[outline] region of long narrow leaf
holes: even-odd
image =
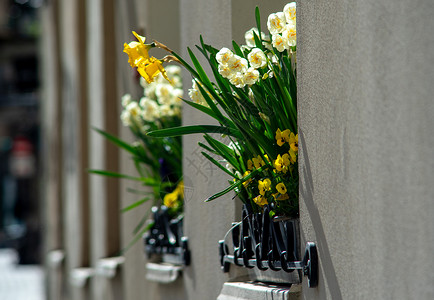
[[[92,128],[96,131],[102,135],[110,141],[121,148],[133,154],[136,154],[136,150],[134,147],[118,138],[104,131],[97,128]]]
[[[89,173],[105,176],[110,177],[127,179],[132,180],[139,181],[149,186],[157,186],[161,184],[157,181],[151,178],[141,177],[136,177],[114,172],[102,170],[88,170]]]
[[[168,137],[185,135],[189,134],[204,133],[216,133],[234,136],[234,137],[238,138],[242,137],[240,133],[237,129],[224,127],[220,126],[210,125],[192,125],[186,126],[176,127],[158,130],[148,132],[147,135],[154,137]]]
[[[237,177],[223,166],[215,159],[206,153],[205,152],[201,152],[207,159],[219,168],[232,177],[238,179]]]
[[[144,198],[122,209],[121,208],[121,212],[125,212],[130,211],[130,210],[139,206],[145,203],[150,199],[152,198],[147,197],[145,198]]]
[[[205,202],[208,202],[220,197],[226,194],[242,184],[244,182],[250,179],[269,167],[270,166],[266,165],[262,167],[253,171],[249,174],[233,184],[228,187],[222,191],[215,194],[206,199]]]

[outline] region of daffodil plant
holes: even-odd
[[[158,67],[148,68],[156,60],[151,61],[147,52],[130,51],[130,64],[136,67],[146,80],[153,80],[154,72],[166,74],[161,62],[173,60],[178,62],[190,72],[193,78],[193,85],[189,92],[190,100],[184,99],[185,103],[217,120],[219,125],[199,125],[183,126],[147,131],[148,136],[164,138],[203,132],[206,143],[198,143],[205,150],[201,153],[230,177],[229,185],[226,189],[210,197],[205,201],[210,201],[234,190],[237,196],[255,212],[261,211],[266,204],[270,207],[272,215],[294,217],[298,215],[298,167],[297,163],[298,151],[296,74],[296,6],[294,1],[286,5],[281,12],[274,13],[269,16],[267,24],[269,34],[262,32],[258,7],[256,10],[256,26],[245,33],[246,44],[241,46],[234,42],[231,49],[227,48],[217,49],[207,44],[200,37],[200,46],[196,46],[211,67],[214,83],[207,75],[192,50],[188,48],[189,57],[192,63],[188,63],[180,56],[161,43],[156,41],[148,45],[144,44],[145,37],[136,36],[142,48],[159,47],[169,52],[168,56],[159,61]],[[220,134],[223,138],[217,138],[214,134]]]
[[[124,45],[124,52],[128,53],[131,65],[137,65],[141,76],[140,83],[144,90],[143,96],[138,100],[134,100],[128,93],[122,97],[122,105],[123,109],[120,117],[123,125],[129,127],[136,140],[131,144],[101,130],[95,129],[116,145],[130,153],[140,176],[136,177],[102,170],[91,170],[90,172],[107,176],[137,180],[145,186],[151,187],[144,191],[132,191],[144,196],[121,211],[126,212],[143,204],[148,201],[153,201],[153,205],[166,205],[169,215],[174,218],[179,216],[183,209],[184,190],[182,178],[182,150],[180,137],[153,138],[146,135],[148,131],[152,131],[181,125],[181,105],[183,93],[181,78],[181,68],[177,66],[162,67],[162,62],[147,55],[148,47],[141,42],[134,42]],[[149,217],[149,210],[136,227],[134,232],[137,236],[131,244],[153,225],[145,226],[145,222]]]

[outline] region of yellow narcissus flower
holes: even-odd
[[[275,200],[281,201],[289,199],[289,198],[288,194],[284,193],[286,194],[274,193],[276,194],[272,194]]]
[[[266,198],[263,195],[259,195],[253,199],[256,204],[262,207],[263,206],[267,204],[268,204],[268,202]]]
[[[143,61],[149,60],[149,57],[148,50],[153,47],[150,45],[144,44],[146,38],[137,34],[137,33],[133,31],[134,36],[137,38],[138,42],[137,41],[133,41],[128,44],[124,42],[124,50],[123,52],[127,53],[129,57],[129,61],[128,62],[130,63],[131,67],[135,67],[141,63]]]
[[[298,152],[298,133],[297,135],[293,135],[295,134],[291,132],[288,142],[290,144],[290,148],[296,153]]]
[[[138,41],[139,42],[134,41],[129,43],[130,44],[124,43],[124,52],[128,54],[131,67],[137,67],[137,70],[144,79],[149,83],[153,82],[153,78],[161,73],[166,80],[170,81],[162,64],[162,62],[154,57],[150,57],[148,52],[153,46],[144,43],[146,38],[137,34],[137,33],[133,31],[133,35],[134,34]]]
[[[290,141],[290,137],[291,131],[288,129],[284,130],[283,132],[278,128],[276,132],[276,136],[275,137],[278,145],[281,146],[286,142],[288,142]]]
[[[163,203],[166,207],[171,208],[175,207],[177,204],[178,197],[178,193],[175,189],[175,191],[171,193],[169,193],[164,196]]]
[[[264,161],[260,156],[259,154],[256,158],[252,158],[253,163],[255,168],[257,169],[263,166],[265,166],[265,162]]]
[[[258,182],[258,188],[261,195],[265,195],[266,192],[270,190],[271,190],[271,180],[267,178],[262,181],[260,179]]]
[[[283,184],[285,183],[280,182],[282,183],[278,183],[276,186],[276,190],[281,194],[285,194],[287,193],[287,189],[285,185]]]
[[[177,186],[175,190],[175,192],[177,192],[181,199],[184,199],[184,184],[182,179],[179,184]]]
[[[277,171],[280,172],[286,173],[288,171],[288,167],[289,167],[291,163],[290,161],[290,157],[288,153],[286,153],[281,156],[282,155],[278,155],[277,159],[274,162],[274,166]]]
[[[247,169],[249,170],[253,170],[253,164],[252,160],[249,159],[247,162]]]
[[[242,183],[244,187],[247,187],[250,183],[252,180],[253,179],[250,179],[246,180],[246,181]],[[244,177],[250,174],[251,173],[250,171],[246,171],[243,175],[243,177]]]
[[[295,151],[292,150],[294,149],[291,149],[289,150],[290,160],[293,165],[297,160],[297,155]]]
[[[166,80],[170,81],[162,64],[162,62],[154,57],[150,57],[146,62],[142,62],[141,64],[137,66],[137,69],[141,76],[149,83],[153,82],[153,78],[154,78],[161,73]]]

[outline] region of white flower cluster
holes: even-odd
[[[269,15],[267,25],[272,37],[272,44],[279,52],[283,52],[285,50],[289,50],[291,47],[296,45],[296,2],[291,2],[284,6],[283,12],[279,12]]]
[[[123,110],[121,114],[121,119],[124,126],[136,127],[146,131],[148,126],[145,125],[145,122],[155,122],[164,117],[181,116],[181,106],[183,94],[181,76],[181,69],[177,66],[168,66],[166,69],[167,75],[170,80],[170,83],[160,74],[155,78],[154,82],[148,84],[142,77],[140,82],[144,90],[144,95],[139,102],[132,100],[131,96],[127,94],[122,97],[122,102]]]
[[[259,39],[259,31],[256,27],[252,28],[246,32],[244,38],[245,36],[246,46],[243,46],[249,49],[256,47],[255,39],[254,38],[254,33]],[[266,33],[261,32],[261,37],[263,41],[269,42],[271,41],[269,35],[264,34]],[[271,45],[268,43],[263,43],[264,46],[268,48]]]
[[[258,81],[260,77],[260,73],[257,69],[267,65],[267,58],[264,52],[258,48],[253,48],[248,56],[248,60],[235,54],[229,48],[223,48],[217,53],[216,58],[219,64],[218,69],[219,73],[225,78],[229,79],[230,83],[238,88],[242,88],[248,85],[252,85]]]
[[[189,89],[188,94],[191,100],[196,103],[204,106],[209,107],[209,106],[201,92],[199,88],[199,85],[205,90],[210,98],[213,99],[213,98],[210,92],[205,89],[201,83],[193,79],[192,82],[192,87],[193,88]]]

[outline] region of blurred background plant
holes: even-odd
[[[152,206],[167,206],[169,215],[173,218],[177,217],[182,213],[184,193],[182,177],[182,148],[180,137],[167,137],[159,139],[146,136],[146,132],[181,125],[181,99],[183,95],[181,76],[181,68],[177,66],[168,66],[165,71],[166,80],[161,73],[155,75],[154,81],[148,83],[144,78],[139,79],[144,91],[143,96],[138,100],[133,99],[128,93],[122,97],[122,105],[123,109],[120,117],[123,125],[129,127],[136,140],[131,144],[102,130],[94,129],[122,149],[130,153],[139,176],[135,176],[103,170],[90,170],[91,173],[120,178],[134,180],[149,188],[142,191],[132,190],[130,191],[142,196],[136,202],[122,209],[122,212],[127,212],[149,201],[153,201]],[[147,223],[150,210],[148,210],[136,227],[133,233],[137,235],[132,243],[141,237],[143,233],[151,228],[152,223]]]
[[[193,86],[189,93],[191,101],[185,99],[185,103],[212,117],[219,122],[220,126],[206,125],[196,125],[152,130],[147,133],[148,136],[165,138],[194,133],[204,133],[205,143],[198,144],[205,150],[201,153],[231,178],[229,187],[209,197],[206,201],[211,201],[233,190],[252,212],[260,212],[265,205],[269,205],[272,216],[293,217],[298,216],[298,169],[297,161],[298,153],[296,71],[296,3],[292,2],[287,4],[282,11],[271,14],[268,18],[267,27],[270,35],[261,32],[260,15],[258,7],[255,13],[257,27],[245,32],[246,45],[231,44],[233,49],[223,48],[219,50],[207,44],[200,38],[201,45],[197,47],[209,64],[216,82],[212,82],[192,50],[188,49],[191,64],[161,43],[154,41],[153,45],[168,51],[193,75]],[[221,134],[222,138],[215,137],[215,133]]]

